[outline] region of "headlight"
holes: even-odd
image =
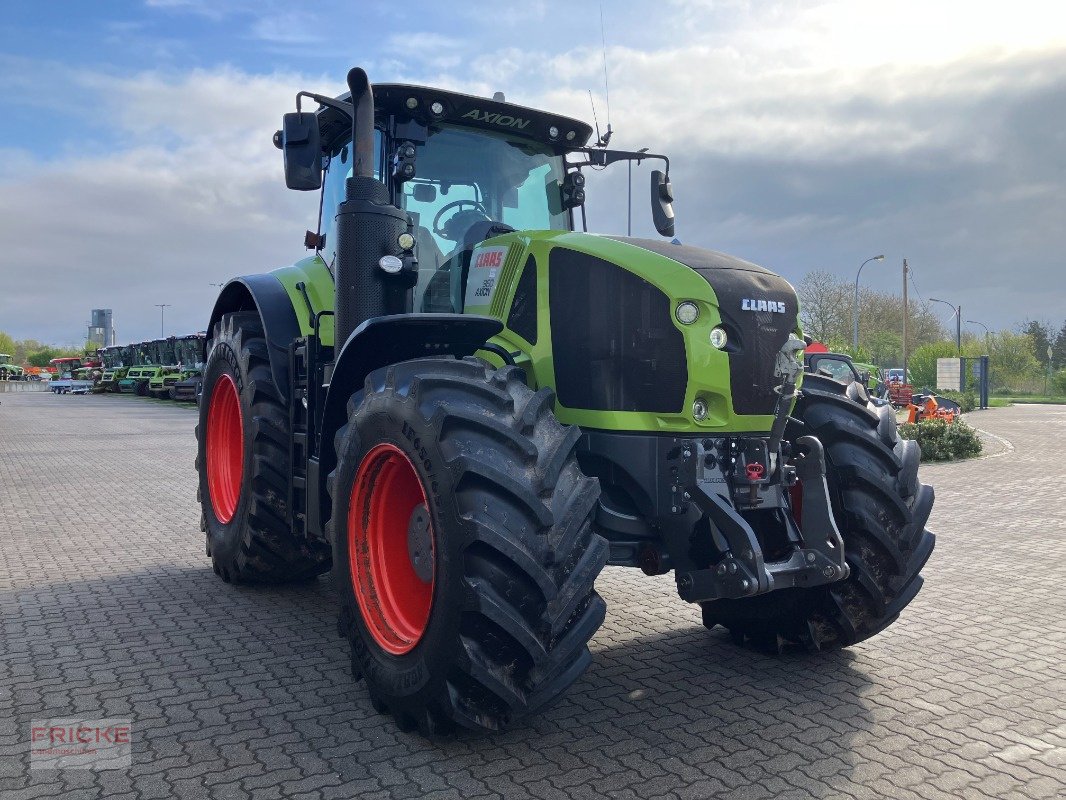
[[[684,301],[679,304],[675,310],[675,315],[678,321],[685,325],[689,325],[693,323],[698,319],[699,313],[699,309],[697,305],[690,301]]]
[[[710,334],[710,344],[717,349],[721,350],[725,347],[728,341],[728,337],[726,331],[721,327],[715,327]]]

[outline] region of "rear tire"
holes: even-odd
[[[206,552],[212,559],[214,571],[226,581],[275,583],[307,579],[325,572],[330,567],[328,547],[304,540],[293,532],[288,501],[291,475],[289,445],[289,415],[270,368],[262,324],[256,311],[224,314],[214,330],[212,347],[204,371],[204,389],[197,428],[198,452],[195,464],[199,474],[198,499],[202,506],[201,527],[206,535]]]
[[[338,628],[351,644],[353,676],[366,679],[372,704],[380,713],[391,713],[402,730],[416,728],[425,735],[447,734],[458,728],[497,730],[557,699],[586,669],[591,659],[587,644],[604,619],[605,606],[593,585],[608,556],[606,542],[591,531],[590,521],[599,493],[598,481],[581,473],[573,453],[580,431],[559,424],[552,413],[554,396],[550,390],[531,391],[516,368],[493,369],[479,360],[418,359],[375,371],[348,403],[348,423],[336,433],[337,469],[328,477],[333,509],[329,527],[334,546],[334,572],[343,605]],[[373,566],[373,537],[381,535],[382,506],[394,509],[403,508],[390,522],[409,549],[395,548],[398,572]],[[422,576],[421,600],[407,603],[400,620],[415,624],[392,626],[387,595],[411,583],[410,569]],[[409,530],[424,530],[423,509],[427,509],[432,570],[420,559],[427,547],[411,543]],[[397,493],[397,474],[406,474],[407,488]],[[392,574],[402,576],[390,587]]]
[[[799,646],[814,651],[847,647],[875,635],[895,621],[924,583],[919,573],[933,551],[935,537],[925,527],[934,502],[933,488],[918,481],[919,448],[916,442],[898,438],[893,408],[874,404],[858,382],[849,386],[814,375],[805,375],[802,394],[792,415],[799,423],[790,423],[786,435],[791,442],[804,435],[815,435],[825,447],[828,485],[837,526],[845,542],[845,557],[852,573],[843,581],[813,588],[781,590],[743,600],[721,600],[702,604],[704,624],[710,629],[719,624],[728,629],[736,642],[771,653]]]

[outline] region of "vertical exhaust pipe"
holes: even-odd
[[[374,139],[374,104],[372,88],[364,69],[352,68],[347,77],[354,112],[352,133],[353,175],[347,179],[345,201],[337,208],[337,257],[334,276],[336,288],[335,345],[339,350],[358,326],[368,319],[386,314],[393,305],[389,300],[396,288],[389,286],[389,275],[379,268],[379,260],[386,255],[401,255],[397,237],[408,229],[408,219],[405,212],[391,204],[387,186],[373,177],[377,156]]]

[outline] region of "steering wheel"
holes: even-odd
[[[482,203],[475,200],[462,199],[447,203],[441,208],[437,212],[432,222],[432,232],[439,237],[453,241],[458,241],[460,237],[451,235],[440,226],[440,222],[445,213],[451,209],[466,206],[470,206],[472,210],[477,211],[484,215],[486,218],[490,218],[488,211]]]

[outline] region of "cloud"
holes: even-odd
[[[910,258],[923,292],[965,304],[967,317],[1004,327],[1028,316],[1060,319],[1066,302],[1060,268],[1066,213],[1066,10],[1019,0],[1002,9],[955,3],[802,2],[790,4],[677,0],[649,15],[624,2],[607,9],[611,109],[617,147],[648,147],[671,155],[680,236],[687,242],[729,251],[779,270],[792,281],[814,267],[850,276],[865,256],[885,251],[886,264],[863,273],[863,283],[894,290],[902,257]],[[209,284],[237,274],[263,271],[302,257],[302,230],[314,225],[317,197],[284,190],[280,156],[269,139],[299,89],[341,93],[345,73],[309,74],[307,68],[264,73],[225,65],[181,71],[83,69],[23,60],[1,64],[0,94],[30,104],[54,128],[75,117],[80,134],[42,157],[14,139],[0,155],[0,268],[5,277],[0,326],[17,334],[75,341],[89,307],[111,306],[123,338],[146,338],[158,332],[157,302],[167,302],[168,333],[202,329],[215,291]],[[598,18],[593,6],[583,27],[547,27],[560,7],[544,3],[530,8],[531,18],[506,24],[462,8],[464,25],[437,26],[433,19],[366,52],[372,80],[425,83],[485,95],[503,89],[510,100],[589,118],[588,88],[595,92],[601,125],[606,117]],[[625,230],[625,166],[591,176],[589,213],[593,230]],[[300,25],[283,21],[277,6],[251,12],[240,3],[217,4],[212,14],[238,15],[271,53]],[[634,233],[650,235],[646,165],[634,168]],[[339,49],[343,31],[320,30],[323,48]],[[205,6],[191,1],[172,11],[203,13]]]

